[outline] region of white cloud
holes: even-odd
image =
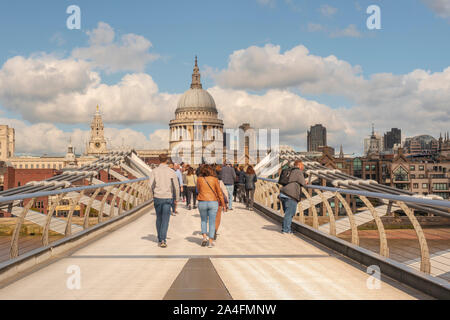
[[[33,123],[42,122],[69,123],[85,123],[89,122],[97,104],[101,106],[105,121],[111,123],[137,123],[148,122],[167,123],[172,115],[175,108],[178,95],[173,95],[159,92],[158,86],[148,74],[138,73],[125,75],[118,84],[110,85],[102,84],[99,74],[91,70],[89,63],[82,60],[68,59],[59,59],[52,56],[45,55],[26,58],[18,56],[8,60],[0,70],[0,103],[7,109],[21,114],[24,119]]]
[[[440,17],[449,19],[450,17],[450,1],[448,0],[422,0],[424,3]]]
[[[87,32],[90,46],[83,48],[75,48],[72,52],[72,57],[90,61],[94,66],[107,72],[129,71],[142,72],[147,64],[157,59],[159,56],[156,54],[149,53],[149,49],[152,47],[152,43],[144,37],[134,34],[126,34],[121,37],[121,41],[115,42],[115,33],[113,28],[104,22],[99,22],[96,29]]]
[[[334,56],[322,57],[310,54],[307,48],[301,45],[295,47],[283,53],[280,52],[280,46],[268,44],[263,47],[254,46],[233,52],[230,56],[227,69],[223,70],[214,76],[215,79],[220,86],[232,88],[257,90],[275,88],[301,87],[309,93],[318,93],[338,87],[340,91],[344,87],[351,89],[354,83],[363,80],[358,76],[361,71],[360,66],[352,66],[348,63],[338,59]]]
[[[308,32],[322,32],[327,33],[330,38],[340,38],[344,37],[357,38],[363,37],[360,31],[358,30],[354,24],[350,24],[350,25],[343,29],[336,28],[332,29],[326,26],[320,24],[314,23],[308,23],[308,24],[307,28]]]
[[[361,34],[359,30],[357,30],[356,26],[353,24],[350,25],[344,29],[338,29],[330,32],[330,37],[335,38],[344,37],[348,37],[357,38],[361,37]]]
[[[89,141],[90,131],[86,130],[76,129],[70,132],[64,131],[50,123],[29,124],[21,120],[5,118],[0,118],[0,123],[9,125],[15,129],[16,150],[16,154],[25,154],[40,155],[44,154],[59,155],[65,155],[70,140],[71,140],[77,154],[82,154],[85,150],[88,139]],[[123,129],[109,128],[105,126],[105,136],[107,143],[109,149],[124,146],[137,149],[164,149],[168,148],[168,130],[163,129],[155,131],[147,137],[141,132],[131,129]]]
[[[326,29],[323,25],[314,23],[308,23],[307,30],[308,28],[308,32],[315,32],[322,31],[326,31]]]
[[[330,17],[336,14],[338,9],[329,5],[325,4],[320,6],[319,11],[323,16]]]
[[[256,0],[258,4],[259,4],[263,6],[275,7],[276,3],[276,0]]]
[[[349,101],[347,108],[323,110],[316,114],[289,99],[282,103],[292,108],[282,112],[271,107],[279,105],[265,95],[265,102],[268,112],[256,111],[249,115],[242,111],[241,119],[259,119],[261,113],[275,124],[281,123],[280,127],[289,132],[298,121],[294,111],[298,108],[306,119],[311,119],[312,122],[329,124],[328,115],[337,112],[341,118],[337,120],[345,124],[346,136],[337,136],[344,141],[354,141],[343,145],[353,151],[360,151],[362,139],[370,132],[370,125],[373,121],[380,131],[396,127],[402,128],[404,135],[409,136],[426,133],[437,136],[440,131],[447,131],[450,123],[450,67],[435,73],[423,70],[415,70],[405,75],[395,75],[388,73],[373,74],[368,78],[363,78],[361,68],[350,64],[333,56],[326,57],[314,56],[303,46],[298,46],[281,54],[279,46],[267,45],[263,47],[251,47],[237,51],[230,55],[228,67],[220,72],[215,77],[219,86],[235,89],[265,90],[280,89],[279,94],[291,88],[299,90],[304,94],[317,95],[325,94],[346,97]],[[302,123],[297,129],[298,134],[303,134],[306,124]],[[281,121],[280,117],[292,122],[291,126]],[[347,133],[349,126],[354,130],[351,134]],[[338,147],[340,143],[333,146]]]
[[[281,143],[287,143],[297,147],[306,148],[306,132],[310,126],[319,123],[324,124],[328,130],[331,143],[335,144],[340,143],[350,145],[359,138],[358,132],[355,131],[351,124],[340,111],[314,101],[303,98],[298,95],[287,90],[270,90],[262,95],[251,94],[245,91],[241,90],[224,89],[217,86],[208,90],[214,98],[226,127],[231,128],[238,128],[243,122],[250,122],[252,127],[262,129],[280,129],[280,135]]]

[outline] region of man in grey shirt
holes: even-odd
[[[164,154],[160,154],[159,157],[160,165],[152,171],[149,177],[149,182],[153,192],[154,205],[156,213],[156,226],[159,245],[163,248],[167,247],[166,239],[170,216],[170,212],[172,201],[179,201],[180,195],[179,191],[180,187],[176,173],[167,164],[168,160],[168,156]]]
[[[228,200],[229,198],[228,205],[228,209],[233,211],[232,206],[233,192],[236,175],[234,168],[232,167],[230,162],[227,162],[226,166],[223,167],[220,173],[221,177],[221,179],[223,182],[228,192]]]

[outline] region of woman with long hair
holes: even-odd
[[[246,208],[250,210],[251,212],[253,209],[254,198],[255,188],[255,184],[257,180],[257,177],[255,172],[252,166],[250,165],[249,164],[246,171],[244,176],[245,178],[245,190]]]
[[[219,208],[219,205],[223,207],[225,206],[223,194],[214,168],[208,165],[203,165],[199,171],[199,176],[197,180],[197,186],[198,194],[197,198],[198,202],[198,207],[201,219],[201,232],[203,237],[202,246],[206,246],[209,239],[209,248],[213,248],[213,241],[215,234],[215,225],[217,212]]]

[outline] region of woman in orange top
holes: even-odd
[[[213,248],[213,241],[215,233],[215,227],[216,217],[219,205],[223,207],[225,206],[222,192],[214,168],[208,165],[203,165],[199,171],[199,177],[197,180],[197,186],[198,194],[197,198],[198,202],[198,207],[201,219],[201,230],[203,237],[202,246],[206,246],[208,242],[207,234],[209,237],[209,248]],[[208,224],[209,226],[209,233],[208,230]]]

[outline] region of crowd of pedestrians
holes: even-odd
[[[223,213],[233,209],[233,201],[243,203],[249,211],[253,210],[255,187],[257,176],[252,166],[232,166],[231,162],[224,165],[213,165],[203,164],[195,169],[188,164],[171,163],[167,155],[160,154],[159,159],[160,165],[152,171],[149,181],[154,195],[154,204],[156,212],[156,225],[158,242],[161,247],[167,247],[167,232],[171,215],[178,214],[177,207],[181,202],[185,202],[187,210],[198,209],[200,216],[200,222],[202,238],[201,245],[212,248],[217,237]],[[282,228],[282,233],[292,233],[291,228],[292,219],[296,212],[297,204],[300,200],[301,186],[305,184],[303,173],[303,166],[301,161],[296,161],[291,169],[292,173],[281,189],[280,199],[285,215]]]

